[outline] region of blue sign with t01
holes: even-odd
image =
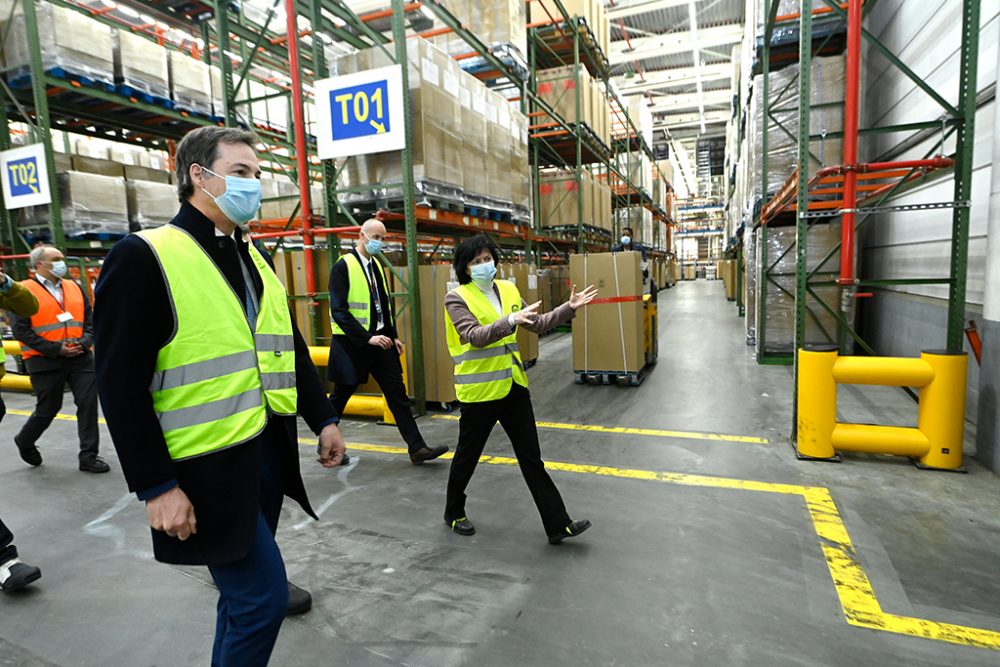
[[[398,64],[320,80],[314,84],[319,128],[317,135],[318,155],[322,159],[398,150],[405,146],[404,90],[402,84],[402,69]]]
[[[330,91],[331,119],[331,133],[334,141],[385,133],[391,130],[391,123],[388,112],[388,81],[382,80]]]
[[[12,209],[49,204],[51,200],[44,147],[41,143],[0,152],[0,174],[5,208]]]

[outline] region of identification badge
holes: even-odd
[[[57,315],[56,319],[61,323],[65,323],[73,320],[73,316],[67,312],[62,312]]]

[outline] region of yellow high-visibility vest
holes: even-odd
[[[348,277],[349,283],[347,301],[350,314],[367,330],[374,317],[372,302],[372,298],[369,281],[359,260],[352,252],[342,256],[338,261],[346,262],[348,269]],[[331,311],[331,327],[333,335],[345,335],[343,330],[332,317],[332,308]],[[376,261],[374,257],[368,261]]]
[[[520,358],[516,330],[502,339],[484,348],[475,347],[461,339],[449,315],[445,312],[446,329],[449,352],[455,364],[454,376],[457,399],[465,403],[475,403],[501,399],[507,396],[514,382],[528,388],[528,380]],[[490,325],[498,319],[496,308],[481,290],[471,283],[460,286],[454,290],[463,300],[482,325]],[[496,280],[495,284],[499,292],[503,318],[521,308],[522,300],[516,285],[506,280]]]
[[[255,325],[252,330],[240,301],[220,270],[191,235],[176,226],[168,225],[136,234],[150,245],[161,267],[176,321],[174,336],[158,351],[152,386],[153,407],[163,431],[171,458],[176,461],[201,456],[250,441],[264,429],[269,413],[293,416],[297,410],[294,337],[285,288],[252,243],[248,250],[265,287]]]

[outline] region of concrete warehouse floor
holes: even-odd
[[[472,484],[469,513],[480,532],[470,539],[450,533],[441,522],[448,462],[413,468],[403,454],[395,429],[349,419],[344,426],[355,462],[331,473],[314,464],[312,446],[301,449],[306,481],[322,519],[317,524],[287,502],[278,536],[292,579],[315,595],[314,611],[285,623],[271,664],[278,665],[952,665],[997,665],[1000,654],[1000,480],[970,460],[968,475],[919,471],[903,459],[853,455],[842,465],[796,462],[788,443],[792,393],[790,368],[757,366],[721,284],[698,281],[661,293],[660,363],[640,388],[574,386],[568,334],[543,339],[541,362],[530,372],[537,418],[553,422],[750,436],[767,442],[736,441],[686,434],[625,434],[542,428],[543,450],[573,517],[592,519],[595,528],[576,540],[550,547],[516,466],[481,465]],[[75,470],[75,423],[58,420],[41,442],[46,465],[32,471],[20,462],[11,439],[33,404],[30,396],[6,395],[11,412],[0,427],[0,510],[26,560],[43,568],[43,579],[22,594],[0,596],[0,665],[195,665],[209,662],[216,596],[203,569],[170,567],[152,562],[143,506],[127,493],[108,437],[102,442],[113,473],[91,477]],[[842,396],[842,419],[904,424],[915,422],[916,407],[899,392],[849,391]],[[429,441],[455,445],[458,424],[436,413],[419,420]],[[840,600],[857,623],[932,635],[951,634],[995,649],[961,645],[850,625]],[[498,428],[487,454],[510,457],[509,442]],[[684,473],[659,478],[636,470]],[[869,580],[878,603],[863,595]],[[990,630],[984,634],[943,624]]]

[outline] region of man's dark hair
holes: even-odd
[[[220,143],[234,144],[243,143],[253,147],[258,143],[257,137],[252,133],[241,129],[212,126],[207,126],[189,132],[178,145],[175,158],[176,166],[176,177],[179,200],[183,203],[191,197],[194,192],[194,186],[189,175],[191,164],[197,164],[210,169],[218,157],[218,147]]]
[[[631,236],[634,232],[633,228],[627,226],[622,228],[622,233],[628,232],[629,236]]]
[[[493,241],[486,234],[480,234],[462,241],[456,248],[453,262],[456,275],[460,284],[466,284],[472,281],[468,271],[468,264],[478,256],[483,249],[487,249],[491,255],[495,263],[499,263],[499,251]]]

